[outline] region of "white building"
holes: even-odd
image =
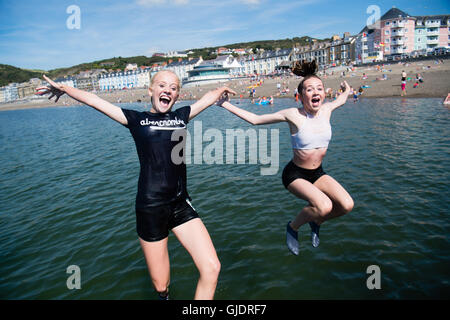
[[[135,71],[139,68],[138,67],[136,63],[129,63],[128,65],[127,63],[125,70],[124,69],[125,73],[127,71]]]
[[[176,74],[182,83],[186,79],[187,79],[189,75],[188,72],[192,70],[197,66],[201,64],[203,61],[202,57],[194,59],[186,60],[184,60],[178,59],[178,61],[170,62],[164,69],[170,70]]]
[[[151,69],[143,69],[145,70],[128,71],[120,72],[116,72],[105,74],[100,75],[98,79],[98,86],[101,91],[118,90],[136,88],[144,88],[149,86],[150,82]]]
[[[244,74],[245,72],[244,64],[237,59],[231,55],[221,55],[223,56],[219,56],[215,59],[211,60],[211,64],[212,63],[218,66],[229,69],[229,74],[232,76],[236,76]]]
[[[150,85],[150,79],[152,74],[150,68],[146,69],[141,69],[140,72],[137,73],[137,87],[140,88],[148,88]]]
[[[74,77],[68,77],[64,78],[58,78],[54,80],[57,83],[71,87],[76,88],[77,88],[76,82],[76,78]]]
[[[1,87],[0,89],[2,92],[0,95],[0,97],[4,100],[0,102],[9,102],[13,101],[18,100],[19,96],[18,95],[18,90],[17,88],[18,84],[16,83],[11,83],[7,86]]]
[[[164,56],[168,58],[179,57],[184,58],[188,57],[187,53],[183,51],[170,51]]]
[[[248,55],[241,61],[243,68],[245,74],[255,74],[253,73],[262,74],[269,74],[275,71],[276,67],[280,65],[284,62],[289,61],[293,49],[284,49],[280,50],[270,51],[265,51],[261,53]]]

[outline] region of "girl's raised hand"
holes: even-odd
[[[49,86],[43,87],[38,87],[36,90],[36,94],[40,95],[44,95],[48,93],[52,93],[51,94],[48,99],[50,99],[56,96],[55,102],[57,102],[61,96],[65,93],[63,86],[56,83],[45,75],[43,75],[44,79],[49,83]]]
[[[230,101],[229,100],[228,92],[225,91],[217,101],[216,104],[218,106],[222,106],[224,102]]]
[[[344,90],[342,91],[348,93],[350,92],[350,88],[349,84],[345,81],[344,80],[341,84],[341,88]]]

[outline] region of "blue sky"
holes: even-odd
[[[163,0],[93,1],[61,0],[33,1],[29,0],[15,1],[0,0],[0,63],[13,65],[21,68],[42,69],[46,70],[118,56],[126,57],[140,55],[150,56],[155,52],[224,45],[232,43],[259,40],[283,39],[306,35],[319,38],[329,37],[333,34],[342,34],[346,31],[356,35],[364,26],[370,15],[366,11],[369,5],[378,5],[382,15],[393,6],[413,15],[450,14],[450,1],[415,1],[407,0],[391,1],[377,0],[365,1],[285,0]],[[67,29],[66,22],[70,15],[66,11],[71,4],[80,7],[81,19],[80,29]]]

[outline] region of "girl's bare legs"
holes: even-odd
[[[324,175],[313,184],[303,179],[299,179],[295,180],[288,186],[288,190],[296,196],[309,202],[296,217],[293,221],[288,224],[287,229],[287,243],[288,247],[293,254],[298,255],[298,237],[297,230],[304,224],[309,222],[311,227],[311,240],[314,247],[319,246],[319,230],[320,226],[323,222],[343,215],[351,211],[354,205],[352,199],[346,190],[334,179],[328,175]]]
[[[324,217],[324,221],[326,221],[343,215],[353,210],[354,204],[353,200],[349,194],[335,179],[328,175],[324,175],[315,181],[314,185],[318,188],[330,198],[332,202],[332,209],[330,213]]]
[[[146,261],[152,282],[155,289],[159,294],[163,296],[167,294],[170,280],[170,266],[168,250],[167,245],[168,239],[167,237],[159,241],[151,242],[144,241],[143,239],[139,238],[141,246],[143,250]]]
[[[332,203],[329,197],[313,184],[303,179],[296,179],[288,186],[288,190],[296,196],[309,202],[309,205],[303,208],[293,221],[290,224],[291,228],[296,231],[305,223],[313,221],[320,225],[324,221],[326,216],[332,211]]]
[[[201,219],[195,218],[174,228],[172,230],[183,246],[184,246],[191,256],[200,274],[195,294],[194,299],[199,300],[206,300],[213,299],[221,266],[211,239],[208,232]]]
[[[291,223],[291,227],[297,231],[300,226],[308,222],[313,221],[319,225],[325,221],[341,216],[351,211],[354,205],[353,200],[346,190],[333,178],[328,175],[324,175],[312,184],[304,179],[298,179],[294,181],[288,186],[288,190],[296,196],[309,202],[309,205],[304,208]]]

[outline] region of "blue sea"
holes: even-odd
[[[322,224],[320,247],[311,247],[308,224],[300,228],[300,255],[294,257],[285,246],[285,225],[307,204],[289,193],[281,183],[282,170],[292,157],[288,125],[283,123],[254,127],[217,106],[210,107],[188,125],[192,143],[191,161],[187,167],[189,193],[211,236],[222,266],[215,298],[220,299],[450,299],[450,231],[449,227],[450,111],[439,99],[384,98],[350,102],[335,111],[332,117],[333,137],[323,164],[324,170],[342,184],[354,199],[355,207],[352,213]],[[86,106],[0,111],[0,299],[156,299],[135,229],[134,204],[140,163],[129,130],[100,113]],[[171,299],[192,299],[199,274],[189,255],[170,233]],[[226,131],[239,129],[256,134],[258,150],[267,141],[266,159],[249,143],[236,148],[235,156],[226,160]],[[240,100],[239,107],[260,114],[297,106],[292,99],[278,99],[272,107],[251,105],[249,100]],[[67,283],[71,274],[66,271],[72,265],[79,266],[81,289],[69,289]],[[371,265],[379,268],[380,289],[369,289]],[[138,110],[149,109],[148,105],[137,103],[120,106]],[[200,146],[194,143],[196,127],[200,135]],[[271,167],[273,172],[264,176],[261,169]],[[216,147],[220,145],[224,146],[222,156]],[[181,101],[174,108],[190,103]],[[245,156],[239,163],[239,152]]]

